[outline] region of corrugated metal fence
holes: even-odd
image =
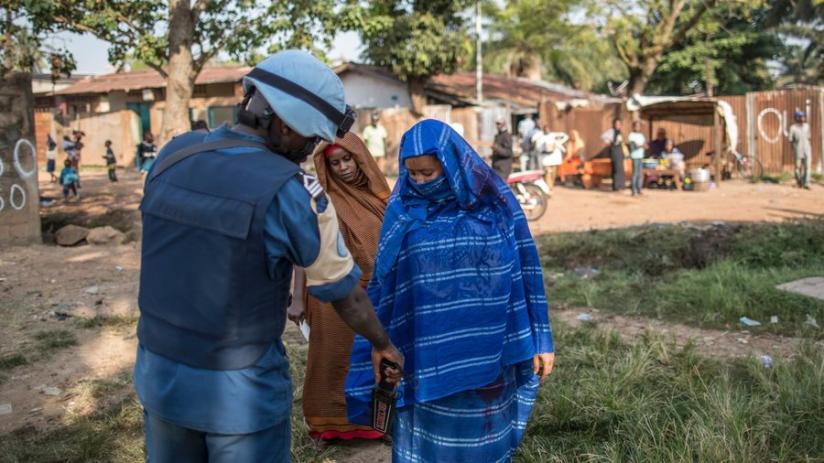
[[[792,172],[794,164],[790,143],[787,138],[795,110],[805,111],[811,128],[813,153],[813,170],[821,171],[824,158],[824,87],[811,87],[798,89],[749,93],[741,96],[723,96],[719,98],[729,103],[736,117],[738,132],[737,152],[760,159],[766,173]],[[651,128],[647,121],[642,121],[642,131],[652,140],[662,128],[685,155],[688,163],[694,165],[711,163],[710,153],[714,146],[714,134],[711,126],[705,118],[694,116],[674,114],[664,119],[654,119]],[[623,133],[630,132],[630,115],[623,105],[607,105],[600,108],[579,108],[566,112],[557,113],[548,118],[551,126],[557,130],[564,130],[568,133],[576,129],[586,144],[586,153],[588,157],[603,155],[605,145],[599,135],[609,128],[613,117],[618,114],[624,122]]]

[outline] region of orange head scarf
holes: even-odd
[[[362,281],[367,282],[371,277],[386,204],[391,191],[385,178],[362,140],[352,132],[348,132],[345,136],[336,140],[335,144],[351,154],[359,170],[358,174],[352,183],[345,182],[334,175],[328,165],[326,154],[327,149],[317,151],[313,158],[319,181],[329,196],[336,210],[341,231],[347,246],[363,273]]]

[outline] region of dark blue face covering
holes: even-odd
[[[411,188],[421,196],[426,199],[432,202],[444,202],[454,198],[454,194],[451,189],[447,179],[445,175],[442,175],[437,178],[427,182],[421,183],[416,183],[409,177],[409,181]]]

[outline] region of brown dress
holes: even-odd
[[[380,434],[368,427],[349,424],[347,418],[344,391],[354,333],[329,305],[307,296],[306,305],[306,316],[310,329],[310,339],[303,393],[303,405],[304,417],[314,438],[328,439],[379,438]],[[350,131],[346,136],[337,140],[336,144],[352,154],[360,172],[352,183],[346,183],[334,176],[328,166],[325,154],[321,151],[315,154],[314,161],[319,181],[330,198],[337,212],[340,230],[347,246],[355,261],[362,271],[361,285],[365,288],[371,277],[385,209],[390,192],[387,182],[362,140]]]

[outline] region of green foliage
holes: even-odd
[[[728,328],[737,326],[739,317],[745,316],[766,322],[772,314],[780,317],[779,325],[765,324],[760,330],[783,334],[822,338],[824,334],[804,324],[807,314],[824,320],[824,302],[779,290],[774,286],[799,278],[821,275],[824,271],[824,220],[789,224],[765,224],[707,228],[706,230],[677,226],[662,226],[543,236],[539,240],[551,304],[555,306],[586,306],[627,314],[653,316],[702,326]],[[597,274],[581,277],[582,269],[597,268]]]
[[[424,78],[435,74],[452,72],[459,66],[461,58],[469,53],[470,47],[464,25],[465,19],[459,14],[474,2],[469,1],[423,0],[410,1],[396,0],[363,4],[350,4],[343,8],[340,14],[340,24],[344,30],[355,30],[359,32],[365,48],[364,55],[368,62],[391,69],[395,74],[405,79]]]
[[[648,335],[635,345],[622,343],[615,334],[591,328],[573,330],[555,324],[556,344],[560,349],[554,373],[541,389],[523,441],[515,460],[519,462],[604,461],[661,462],[706,462],[805,461],[824,452],[824,413],[824,352],[820,347],[804,346],[788,361],[777,359],[769,370],[755,360],[714,360],[699,356],[689,347],[679,348],[658,337]]]
[[[768,62],[777,58],[784,48],[777,34],[765,29],[766,11],[761,10],[753,13],[749,19],[736,16],[716,19],[701,24],[688,34],[684,43],[675,47],[664,55],[649,84],[648,93],[668,95],[697,93],[706,90],[706,66],[708,63],[714,75],[714,93],[728,95],[768,89],[773,86],[773,79],[769,72]]]
[[[759,6],[765,0],[734,0],[730,1],[710,0],[701,1],[675,0],[637,0],[629,2],[622,0],[602,0],[606,16],[601,20],[605,22],[607,32],[614,45],[617,55],[627,68],[629,75],[628,94],[643,94],[649,82],[664,56],[670,52],[673,48],[683,46],[689,38],[699,34],[706,36],[720,29],[729,17],[747,19],[752,9]]]
[[[210,1],[200,0],[192,3],[194,26],[191,48],[194,60],[194,76],[208,62],[220,53],[226,53],[232,60],[253,63],[259,60],[263,49],[272,52],[282,48],[301,48],[316,51],[315,44],[329,47],[334,29],[334,0],[279,2],[281,1],[254,2],[247,0],[230,0]],[[140,61],[164,74],[164,68],[169,58],[168,28],[170,11],[169,2],[158,0],[143,0],[124,2],[100,2],[96,0],[71,1],[60,0],[53,9],[54,20],[70,30],[91,33],[110,43],[109,60],[113,63],[121,63],[130,60]]]
[[[46,69],[50,69],[54,80],[61,75],[69,75],[76,67],[75,60],[67,50],[54,47],[45,43],[49,34],[57,31],[58,27],[50,19],[50,0],[7,0],[0,4],[0,77],[11,71],[42,72]]]
[[[767,24],[776,30],[786,45],[780,60],[783,68],[782,73],[778,81],[780,85],[795,84],[820,85],[824,84],[824,1],[818,0],[772,0],[768,14]]]
[[[620,80],[624,78],[623,66],[614,55],[609,43],[599,36],[598,29],[580,19],[585,13],[590,0],[510,0],[501,8],[494,2],[486,2],[484,10],[485,16],[493,20],[489,28],[490,42],[485,47],[485,69],[517,76],[526,76],[532,71],[539,71],[546,79],[560,81],[573,87],[589,90],[605,80]]]

